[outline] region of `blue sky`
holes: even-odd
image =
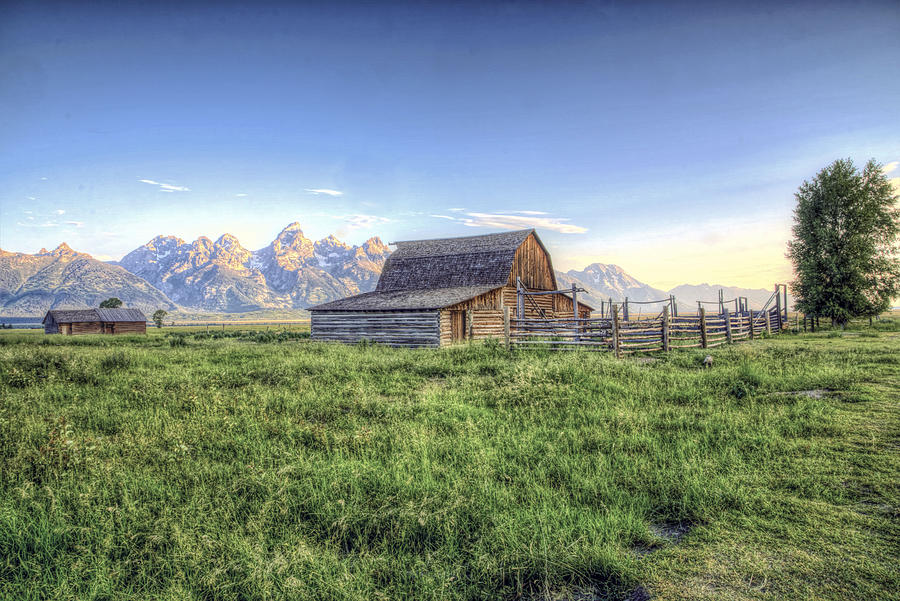
[[[157,234],[174,234],[186,239],[232,232],[250,249],[265,246],[287,222],[300,221],[313,239],[333,233],[354,244],[374,235],[390,240],[472,234],[534,225],[550,248],[557,268],[581,268],[594,261],[617,263],[640,279],[660,287],[704,281],[766,287],[789,276],[783,248],[789,234],[793,194],[799,184],[835,158],[874,159],[889,165],[900,159],[900,4],[889,2],[730,6],[720,3],[427,3],[260,5],[3,3],[0,16],[0,248],[28,253],[63,242],[102,258],[117,258]]]

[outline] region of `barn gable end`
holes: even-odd
[[[520,278],[522,284],[527,288],[533,290],[557,290],[557,284],[549,253],[532,231],[516,250],[507,284],[511,286],[516,286],[517,278]]]

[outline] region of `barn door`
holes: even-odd
[[[104,325],[104,333],[107,334],[114,334],[114,324],[112,323],[107,323],[105,324]]]
[[[61,324],[59,325],[61,333],[64,335],[71,335],[71,324],[67,323],[65,324]]]
[[[451,341],[460,341],[465,339],[466,311],[464,310],[450,310],[451,320]]]

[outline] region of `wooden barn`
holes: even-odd
[[[98,308],[94,309],[58,310],[49,310],[42,321],[46,334],[53,334],[57,333],[67,335],[92,334],[146,334],[146,318],[140,310],[127,308]]]
[[[506,310],[513,319],[517,317],[517,282],[528,291],[556,291],[558,286],[549,254],[533,229],[525,230],[456,238],[396,242],[397,250],[387,259],[375,291],[311,307],[311,335],[313,340],[351,342],[364,340],[396,346],[442,346],[465,340],[504,337]],[[573,317],[573,300],[570,295],[559,293],[525,297],[523,314],[527,317]],[[581,318],[590,317],[591,307],[578,302],[578,313]]]

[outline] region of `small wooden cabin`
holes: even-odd
[[[313,340],[351,342],[364,340],[396,346],[442,346],[469,339],[500,338],[504,336],[504,308],[508,307],[511,318],[517,317],[517,277],[528,291],[555,291],[558,287],[549,254],[533,229],[492,234],[444,239],[396,242],[397,250],[387,259],[375,291],[311,307],[311,336]],[[563,293],[526,297],[524,313],[529,318],[573,317],[573,298]],[[579,317],[589,318],[592,308],[578,302]]]
[[[57,333],[67,335],[92,334],[146,334],[146,317],[140,310],[127,308],[99,308],[95,309],[57,310],[49,310],[42,321],[46,334],[53,334]]]

